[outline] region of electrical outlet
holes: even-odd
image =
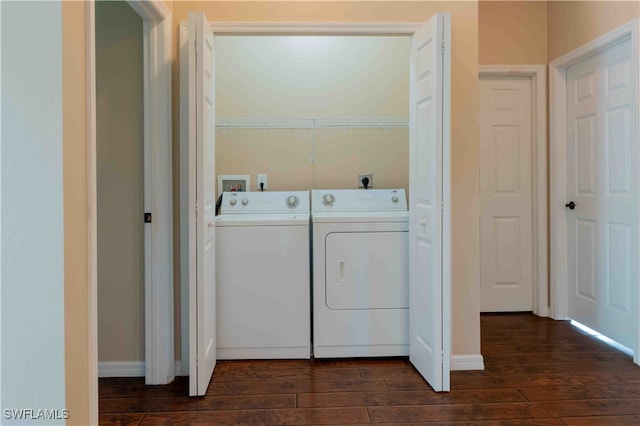
[[[262,189],[266,190],[267,188],[267,174],[257,174],[257,189],[258,191],[261,190],[261,183],[263,184]]]
[[[369,189],[373,188],[373,175],[372,173],[368,173],[366,174],[359,174],[358,177],[358,188],[364,188],[364,185],[362,181],[365,177],[369,179],[368,186],[367,188]]]

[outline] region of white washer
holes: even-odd
[[[408,213],[404,189],[387,190],[312,190],[313,263],[313,336],[314,358],[330,357],[406,356],[409,352],[409,276],[409,266]]]
[[[310,358],[310,290],[309,191],[292,192],[223,192],[221,215],[216,217],[216,274],[217,282],[216,303],[217,359]]]

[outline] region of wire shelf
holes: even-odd
[[[397,128],[404,128],[408,127],[408,117],[363,117],[359,118],[355,117],[344,118],[340,117],[326,117],[324,118],[220,118],[216,119],[216,127],[221,129],[244,128],[271,129],[304,129],[333,128],[378,128],[382,129]]]

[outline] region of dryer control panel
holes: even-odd
[[[407,206],[406,197],[404,189],[347,190],[326,189],[328,190],[312,190],[312,212],[362,212],[407,211]]]

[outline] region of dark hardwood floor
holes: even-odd
[[[545,425],[640,425],[640,368],[633,363],[631,357],[614,349],[565,322],[558,322],[528,314],[489,314],[481,316],[482,348],[485,371],[455,371],[451,373],[451,393],[434,393],[405,358],[377,359],[246,361],[219,361],[205,397],[187,398],[188,383],[185,377],[177,378],[172,384],[163,386],[144,386],[142,378],[120,378],[100,379],[99,392],[100,423],[104,425],[245,424],[332,424],[336,425],[377,423],[400,424]]]

